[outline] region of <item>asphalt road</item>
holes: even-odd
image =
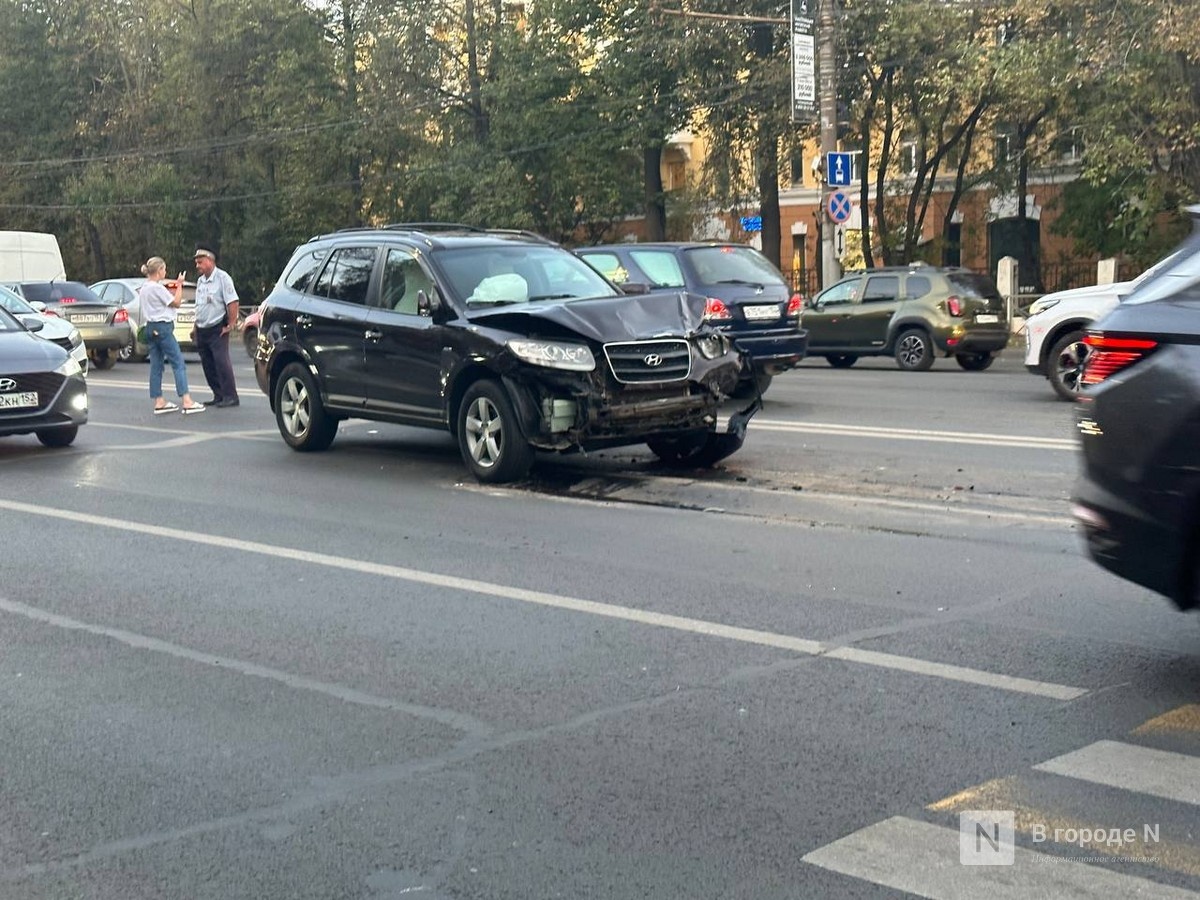
[[[776,381],[742,451],[711,472],[670,473],[641,448],[540,459],[529,482],[499,489],[470,483],[448,435],[361,422],[345,423],[330,453],[299,455],[284,446],[244,358],[238,360],[242,407],[189,417],[150,415],[144,365],[91,375],[91,421],[70,450],[46,451],[31,437],[0,441],[0,892],[0,898],[255,898],[427,898],[1200,897],[1200,619],[1103,572],[1083,556],[1067,502],[1077,465],[1071,411],[1010,352],[986,373],[965,373],[946,361],[919,375],[869,360],[843,372],[813,361]],[[960,813],[970,809],[1011,814],[1014,843],[989,820],[960,847]]]

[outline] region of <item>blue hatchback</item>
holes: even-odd
[[[651,290],[683,288],[706,297],[705,320],[734,339],[738,349],[750,360],[750,369],[744,373],[736,396],[747,396],[766,389],[774,376],[794,367],[806,356],[807,334],[801,325],[802,297],[791,289],[777,268],[758,251],[743,244],[703,242],[665,242],[608,245],[580,248],[574,252],[618,286],[644,284]]]

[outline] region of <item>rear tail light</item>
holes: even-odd
[[[963,313],[963,308],[962,301],[956,296],[949,296],[946,301],[946,307],[950,316],[955,317],[961,317]]]
[[[787,304],[786,311],[786,316],[796,316],[801,313],[803,301],[800,294],[798,293],[792,295]]]
[[[1111,337],[1103,335],[1089,334],[1084,339],[1084,343],[1089,347],[1090,353],[1086,360],[1080,383],[1086,385],[1094,385],[1142,360],[1157,348],[1158,343],[1150,339]]]
[[[63,296],[58,302],[62,304],[72,304],[76,302],[76,298],[67,296]]]
[[[715,320],[726,320],[732,318],[732,314],[726,305],[722,300],[709,297],[706,301],[704,319],[708,321]]]
[[[113,324],[120,324],[128,322],[128,314],[127,310],[123,308],[119,308],[115,313],[113,319]]]
[[[47,309],[42,310],[42,314],[47,316],[51,316],[56,318],[60,317],[56,311],[47,308]]]

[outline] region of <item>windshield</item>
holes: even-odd
[[[560,247],[521,244],[474,247],[446,250],[437,255],[437,261],[445,273],[455,295],[471,307],[507,305],[562,299],[607,297],[619,296],[618,292],[586,263]]]
[[[757,251],[747,246],[714,246],[688,249],[686,256],[701,285],[708,286],[723,284],[785,285],[782,276],[768,260]]]
[[[36,314],[36,311],[23,299],[8,288],[0,286],[0,307],[10,313],[18,315]]]
[[[977,299],[1001,299],[998,289],[992,279],[988,276],[975,273],[953,272],[946,275],[947,279],[957,293],[966,298]]]
[[[10,314],[4,309],[0,308],[0,333],[8,332],[23,331],[23,326]]]
[[[82,283],[66,281],[67,282],[22,282],[22,292],[26,300],[50,304],[71,303],[118,306],[116,301],[109,302],[101,299],[96,293]]]

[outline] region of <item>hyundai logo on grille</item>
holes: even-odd
[[[17,382],[11,378],[2,378],[0,381],[0,391],[14,391],[17,386]]]
[[[643,360],[646,366],[654,368],[662,365],[663,361],[662,356],[656,353],[652,353],[645,356]]]

